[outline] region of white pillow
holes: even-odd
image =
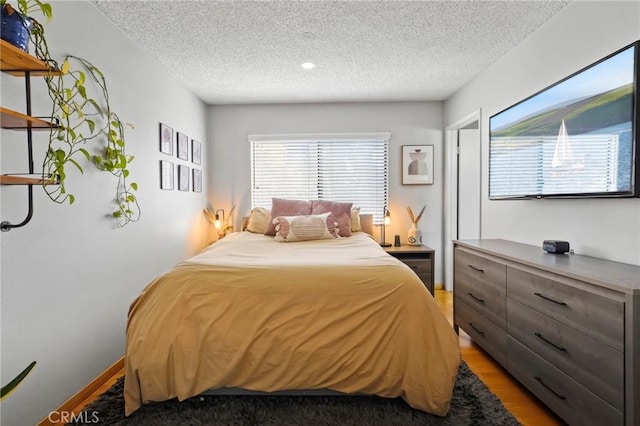
[[[249,218],[245,229],[250,232],[263,234],[266,230],[271,216],[270,211],[264,208],[257,207],[251,210]]]
[[[360,219],[360,207],[352,207],[351,210],[351,231],[354,232],[361,232],[362,230]]]
[[[281,242],[290,242],[329,239],[333,239],[337,237],[336,232],[335,218],[331,212],[315,215],[289,216],[279,216],[272,220],[276,230],[275,240]]]

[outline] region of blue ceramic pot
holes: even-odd
[[[19,48],[27,52],[28,52],[30,32],[33,26],[32,20],[28,17],[20,13],[7,4],[6,4],[2,6],[1,15],[0,35],[2,39]]]

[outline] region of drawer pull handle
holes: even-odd
[[[418,266],[417,265],[407,264],[411,269],[418,269]]]
[[[484,303],[485,302],[484,299],[482,299],[474,295],[473,293],[469,292],[468,295],[472,297],[475,300],[480,303]]]
[[[477,267],[473,265],[470,264],[467,266],[474,270],[479,272],[484,273],[484,269]]]
[[[556,397],[562,400],[566,400],[567,399],[565,396],[558,393],[546,384],[545,384],[540,376],[535,376],[534,378],[543,386],[548,390],[553,393]]]
[[[536,331],[535,336],[542,340],[546,343],[552,346],[558,350],[565,352],[567,351],[567,349],[563,347],[561,347],[546,339],[541,333],[537,332]]]
[[[562,306],[567,306],[567,303],[558,301],[548,297],[538,292],[535,292],[534,295],[535,295],[546,300]]]
[[[484,336],[485,333],[477,328],[473,323],[469,323],[470,326],[477,332],[483,336]]]

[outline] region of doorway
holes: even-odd
[[[445,128],[445,202],[444,208],[445,216],[444,239],[444,290],[453,291],[453,241],[459,239],[481,239],[481,160],[480,109],[466,117]]]

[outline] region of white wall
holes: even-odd
[[[247,215],[251,207],[250,143],[246,140],[248,134],[374,132],[391,131],[389,160],[390,164],[389,205],[392,221],[386,232],[386,240],[392,242],[394,235],[399,234],[404,244],[411,223],[405,208],[410,205],[415,213],[426,203],[427,208],[419,224],[422,231],[424,244],[436,249],[436,283],[442,283],[442,202],[443,180],[442,157],[442,102],[391,102],[387,103],[343,103],[220,106],[209,106],[209,128],[211,175],[211,201],[216,208],[223,208],[227,211],[234,204],[238,204],[236,226],[239,226],[239,217]],[[401,145],[430,144],[434,145],[435,167],[433,185],[401,185]]]
[[[4,386],[33,359],[39,363],[17,390],[2,402],[0,424],[5,425],[35,424],[124,354],[126,319],[129,305],[151,279],[201,248],[208,238],[203,231],[202,209],[206,204],[206,184],[202,193],[159,190],[159,159],[171,159],[158,151],[158,123],[163,122],[203,142],[206,169],[206,108],[200,100],[178,83],[150,57],[137,48],[88,2],[56,1],[53,5],[55,18],[46,27],[53,58],[69,53],[87,58],[101,68],[107,77],[112,106],[122,119],[135,125],[135,130],[127,130],[128,153],[137,157],[131,166],[131,176],[139,185],[138,198],[143,212],[140,221],[118,230],[105,215],[110,211],[115,182],[107,175],[87,166],[84,176],[73,176],[67,185],[76,197],[75,205],[56,205],[47,198],[41,188],[35,187],[34,218],[25,227],[1,234],[1,381]],[[25,133],[1,130],[1,173],[26,171]],[[0,220],[21,221],[26,213],[25,187],[0,187],[1,203]],[[24,110],[24,80],[2,74],[2,105]],[[34,115],[49,115],[50,109],[43,83],[34,79]],[[36,169],[41,163],[47,139],[46,132],[35,136]],[[173,162],[187,164],[173,156]]]
[[[577,253],[633,264],[640,265],[640,199],[606,199],[568,200],[552,199],[517,201],[488,201],[488,118],[498,112],[640,38],[640,2],[576,1],[568,6],[526,40],[478,76],[445,102],[444,117],[446,126],[478,109],[482,109],[482,165],[483,169],[482,204],[482,238],[502,238],[540,246],[544,239],[568,240]]]

